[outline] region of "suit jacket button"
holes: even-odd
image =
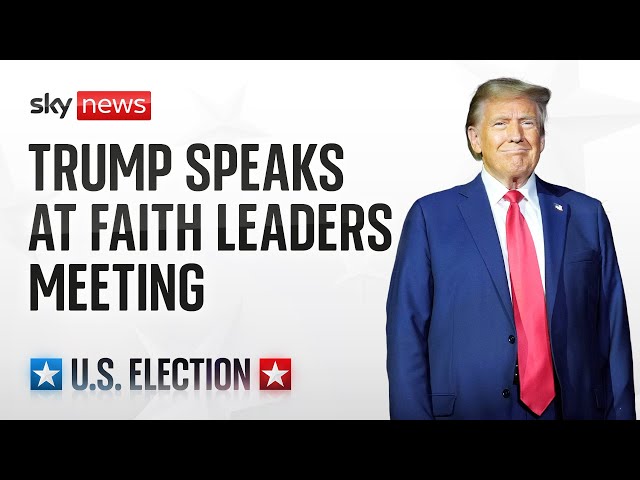
[[[509,335],[508,339],[509,343],[514,344],[516,339],[515,336],[511,335]]]
[[[510,396],[510,390],[508,389],[504,389],[502,392],[502,396],[505,398],[509,398]]]

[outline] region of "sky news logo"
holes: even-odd
[[[114,361],[106,356],[95,361],[87,358],[71,358],[70,386],[75,390],[121,390],[124,386],[133,391],[140,390],[251,390],[251,359],[247,358],[173,358],[130,358],[128,364],[128,378],[116,378]],[[291,358],[259,358],[258,384],[259,390],[291,390],[292,366]],[[31,358],[30,363],[30,380],[31,390],[63,390],[63,362],[61,358]]]
[[[151,120],[151,91],[78,91],[76,99],[76,120]],[[63,120],[69,112],[73,98],[64,99],[52,96],[48,92],[42,97],[36,97],[31,100],[30,104],[32,108],[30,114],[37,114],[54,115]]]

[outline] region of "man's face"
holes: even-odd
[[[490,174],[500,181],[508,188],[518,188],[526,181],[537,166],[541,152],[544,148],[544,138],[540,134],[540,128],[535,102],[526,98],[491,99],[484,102],[481,119],[478,125],[470,126],[467,132],[474,152],[482,153],[484,166]]]

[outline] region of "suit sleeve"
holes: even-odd
[[[619,419],[636,420],[632,351],[628,318],[625,295],[609,220],[601,204],[598,210],[599,239],[601,248],[601,277],[599,311],[600,324],[604,334],[600,337],[607,339],[609,343],[608,348],[609,355],[608,370],[608,395],[606,419]]]
[[[420,204],[416,201],[410,209],[405,220],[399,242],[389,288],[386,307],[387,369],[389,385],[390,419],[433,419],[430,395],[429,366],[429,357],[427,349],[427,334],[431,317],[433,293],[433,279],[431,273],[431,265],[425,218]]]

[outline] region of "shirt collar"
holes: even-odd
[[[487,172],[483,165],[481,173],[481,178],[484,184],[490,203],[491,204],[497,204],[509,190],[500,182]],[[537,186],[535,173],[532,174],[524,185],[517,189],[518,191],[522,193],[525,199],[536,204],[538,203]]]

